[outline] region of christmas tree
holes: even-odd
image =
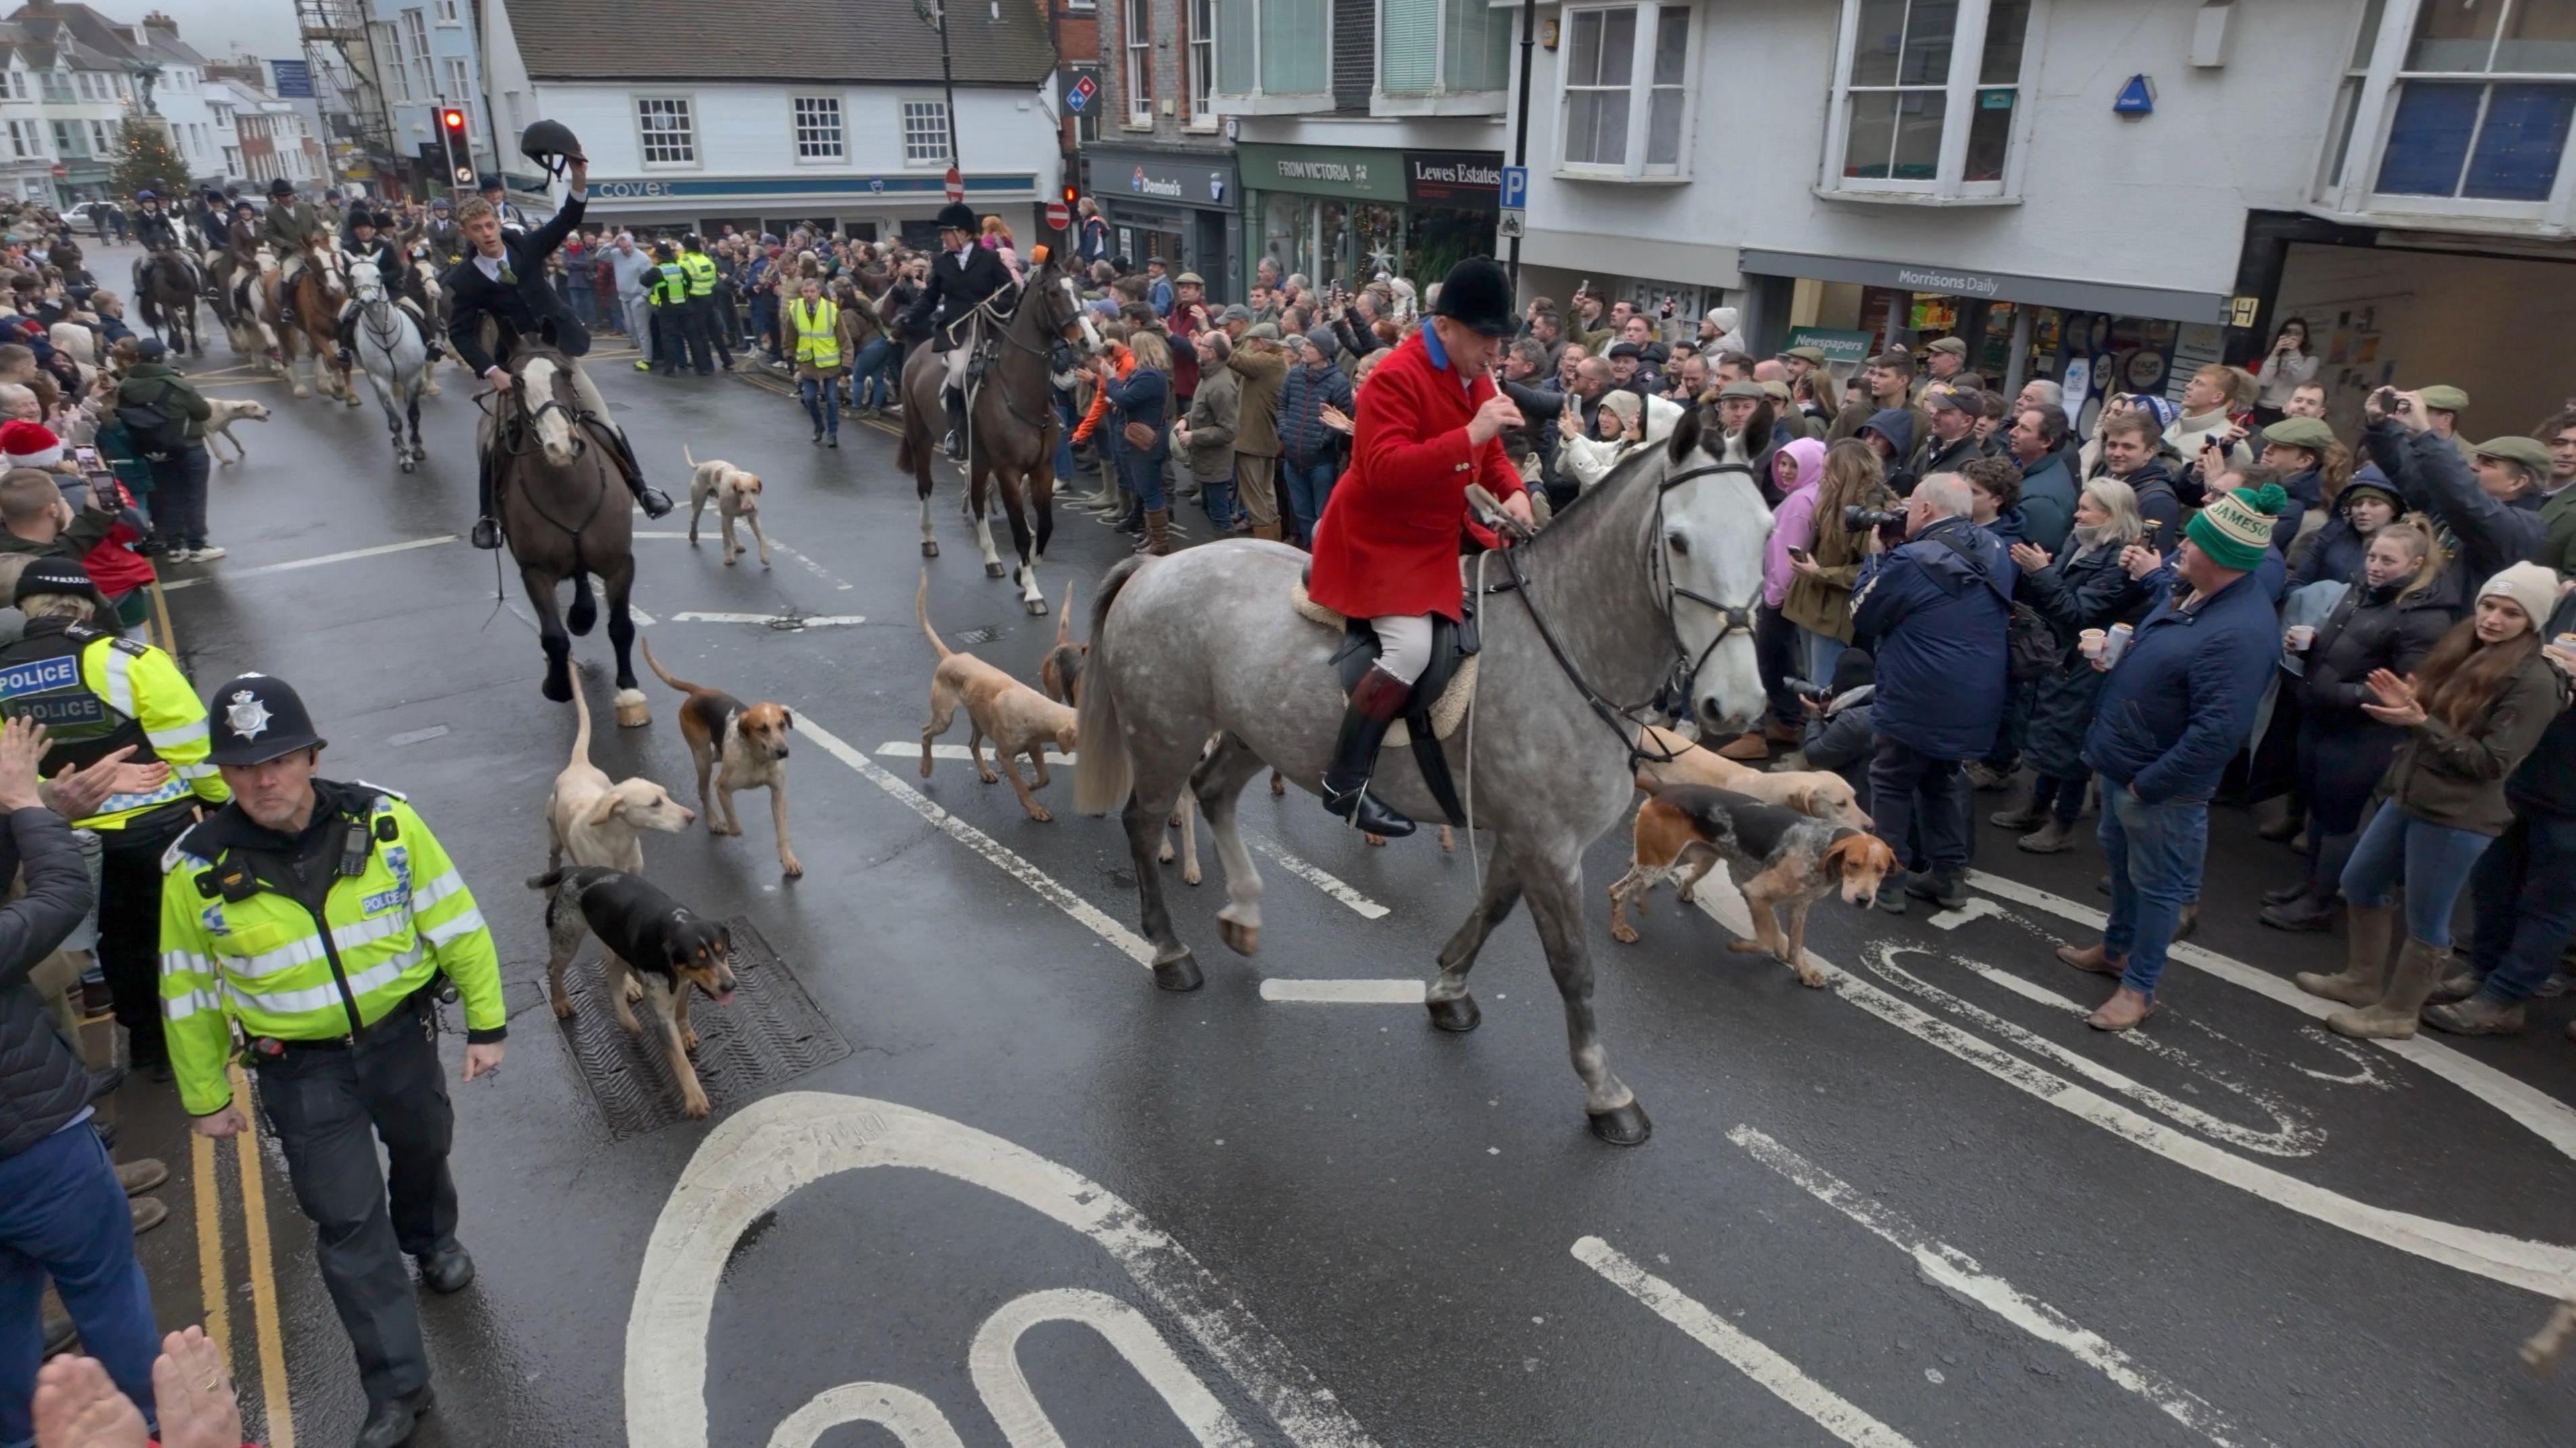
[[[188,165],[171,145],[166,126],[129,115],[122,123],[118,158],[112,172],[112,190],[119,197],[132,197],[139,189],[150,188],[165,198],[184,197],[190,190],[191,175]]]

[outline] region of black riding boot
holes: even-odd
[[[1401,716],[1412,696],[1412,687],[1373,665],[1352,691],[1331,762],[1322,781],[1324,808],[1368,833],[1391,838],[1411,835],[1416,827],[1413,821],[1383,806],[1367,790],[1380,745],[1391,724]]]
[[[630,443],[620,431],[603,423],[593,430],[609,444],[619,459],[636,502],[650,518],[660,518],[670,513],[675,505],[666,494],[644,483],[640,463],[632,452]]]
[[[478,467],[478,515],[471,531],[470,540],[473,547],[483,550],[495,550],[501,546],[502,537],[494,512],[493,480],[490,462],[487,458],[480,461]]]
[[[355,366],[354,340],[357,322],[357,313],[353,311],[339,320],[336,330],[336,345],[338,359],[343,367]]]
[[[953,460],[964,460],[967,455],[967,414],[964,396],[959,389],[943,388],[943,396],[951,429],[945,441],[946,454]]]

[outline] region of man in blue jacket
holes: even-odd
[[[1965,761],[1981,758],[1992,746],[2005,707],[2009,595],[2015,573],[2005,547],[1970,521],[1971,490],[1956,474],[1935,474],[1917,485],[1905,504],[1906,543],[1885,555],[1875,533],[1853,599],[1854,644],[1872,650],[1876,661],[1875,726],[1878,738],[1870,776],[1874,828],[1916,873],[1884,882],[1877,900],[1880,908],[1901,915],[1908,894],[1954,909],[1966,902],[1964,879],[1971,842]]]
[[[2190,520],[2169,567],[2175,580],[2166,598],[2141,622],[2103,687],[2085,742],[2083,760],[2100,775],[2104,806],[2098,835],[2111,873],[2112,907],[2100,944],[2083,949],[2062,947],[2058,956],[2077,969],[2122,977],[2119,989],[2086,1022],[2098,1030],[2135,1028],[2156,1010],[2154,995],[2182,908],[2198,897],[2207,835],[2207,805],[2227,764],[2246,739],[2265,683],[2279,653],[2279,621],[2260,577],[2274,525],[2288,499],[2277,483],[2226,492]]]

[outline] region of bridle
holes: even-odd
[[[1752,469],[1746,462],[1719,461],[1689,468],[1658,482],[1653,526],[1647,542],[1648,573],[1659,595],[1674,665],[1652,697],[1624,706],[1590,683],[1565,649],[1529,587],[1516,548],[1499,549],[1511,579],[1484,592],[1517,592],[1553,659],[1597,717],[1614,734],[1632,767],[1641,761],[1670,762],[1677,752],[1645,749],[1642,722],[1636,715],[1674,696],[1688,702],[1698,673],[1722,642],[1739,632],[1749,639],[1755,634],[1760,587],[1742,605],[1731,605],[1677,583],[1662,556],[1665,540],[1665,498],[1675,488],[1713,475],[1741,474],[1751,479]],[[1720,624],[1709,645],[1693,658],[1677,627],[1678,603],[1684,599],[1716,612]]]
[[[1032,305],[1032,295],[1047,289],[1034,279],[1018,288],[1018,301],[1007,314],[995,305],[995,294],[980,301],[968,316],[979,316],[992,323],[991,333],[1014,349],[1039,359],[1043,372],[1052,372],[1053,348],[1018,338],[1013,329],[1022,309]],[[1043,433],[1046,423],[1025,414],[1014,396],[1007,375],[994,379],[1006,410],[1015,420],[1033,431]],[[1046,309],[1039,313],[1040,329],[1065,341],[1073,340],[1065,334],[1077,332],[1082,318],[1078,311],[1062,325],[1048,326]],[[1043,309],[1052,305],[1040,297],[1033,303]]]

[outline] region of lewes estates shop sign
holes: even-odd
[[[1500,152],[1412,151],[1241,143],[1236,150],[1244,186],[1256,190],[1493,211],[1497,206],[1501,161]]]

